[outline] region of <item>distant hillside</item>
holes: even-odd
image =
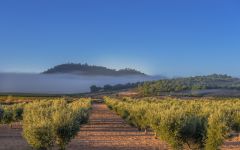
[[[138,91],[144,95],[159,95],[163,92],[176,92],[192,90],[197,90],[216,89],[240,89],[240,79],[238,78],[234,78],[230,76],[224,75],[213,74],[213,75],[204,76],[200,76],[184,78],[167,79],[151,82],[146,82],[140,86],[139,85]]]
[[[111,69],[105,67],[99,66],[90,65],[86,64],[76,64],[70,63],[68,64],[64,64],[58,65],[43,72],[43,74],[53,74],[64,73],[71,74],[88,75],[95,75],[112,76],[121,76],[134,75],[138,75],[145,76],[147,75],[139,71],[133,69],[129,69],[129,68],[117,70]]]

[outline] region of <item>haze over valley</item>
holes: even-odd
[[[158,76],[149,76],[139,71],[132,69],[123,69],[119,70],[109,69],[105,67],[97,66],[92,66],[84,64],[61,64],[63,65],[58,65],[43,72],[38,74],[28,73],[0,73],[0,93],[28,93],[51,94],[68,94],[90,92],[90,86],[94,85],[98,86],[122,84],[156,80],[164,77]]]

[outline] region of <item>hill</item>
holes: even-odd
[[[136,75],[145,76],[147,75],[143,73],[134,69],[129,69],[129,68],[117,70],[113,69],[110,69],[105,67],[92,65],[84,64],[79,64],[69,63],[67,64],[63,64],[55,66],[52,68],[48,69],[48,70],[43,72],[43,74],[58,74],[62,73],[69,74],[86,75],[94,75],[111,76],[123,76]]]
[[[199,90],[218,89],[235,89],[240,90],[240,79],[238,78],[234,78],[230,76],[225,75],[211,74],[213,75],[204,76],[200,76],[184,78],[167,79],[150,82],[146,82],[140,86],[139,85],[138,91],[144,95],[159,95],[164,92],[179,92],[193,90]]]

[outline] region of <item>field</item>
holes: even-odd
[[[236,150],[240,149],[240,140],[239,136],[240,122],[240,117],[239,113],[240,107],[240,101],[236,98],[204,98],[180,99],[165,97],[125,98],[119,97],[104,97],[103,100],[91,100],[88,98],[74,98],[66,97],[62,98],[58,97],[33,97],[29,98],[7,97],[1,97],[1,110],[0,143],[0,149],[5,150],[12,150],[17,149],[21,150],[32,149],[66,149],[73,150],[77,149],[90,150],[132,150],[136,149],[151,150],[180,149],[206,149],[213,150],[217,149],[228,150]]]

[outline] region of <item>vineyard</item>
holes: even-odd
[[[109,108],[115,111],[130,124],[136,127],[140,130],[146,130],[150,129],[154,131],[157,138],[167,142],[172,148],[177,150],[184,149],[197,149],[216,150],[220,148],[226,138],[233,136],[240,131],[240,103],[239,99],[215,100],[210,100],[206,99],[200,100],[183,100],[168,98],[163,99],[153,98],[148,98],[136,99],[126,98],[120,99],[105,97],[105,101]]]
[[[92,100],[88,98],[73,98],[69,97],[59,98],[47,97],[29,98],[5,97],[1,99],[0,112],[0,144],[0,149],[9,150],[19,149],[21,150],[32,149],[47,150],[45,149],[73,150],[77,149],[88,150],[130,150],[138,149],[149,150],[160,150],[173,149],[180,150],[184,149],[193,150],[216,150],[220,149],[227,150],[231,149],[236,150],[240,147],[239,139],[232,148],[225,143],[228,139],[238,137],[240,130],[240,100],[236,98],[188,98],[190,99],[163,97],[159,98],[155,97],[136,98],[114,97],[104,97],[104,100]]]
[[[91,106],[91,99],[82,99],[74,100],[70,102],[64,99],[56,99],[58,98],[50,100],[49,99],[43,100],[36,100],[32,102],[28,103],[20,103],[9,105],[2,105],[0,108],[0,122],[3,124],[11,124],[15,122],[22,122],[23,136],[31,147],[35,149],[48,149],[55,146],[59,147],[59,149],[65,149],[66,145],[76,136],[79,130],[81,124],[87,123]]]

